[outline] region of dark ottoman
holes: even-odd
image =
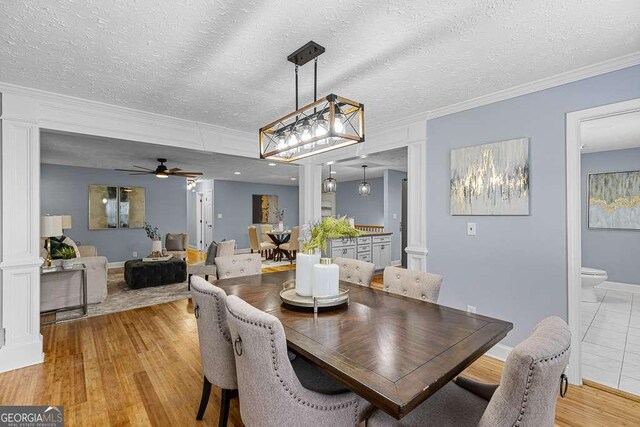
[[[135,289],[158,286],[174,283],[186,282],[187,274],[186,262],[180,259],[172,258],[169,260],[163,261],[144,262],[140,259],[125,261],[124,272],[125,280],[129,288]]]

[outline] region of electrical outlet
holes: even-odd
[[[393,214],[392,216],[395,221],[397,218],[397,213],[393,213]]]
[[[134,258],[138,256],[138,254],[136,250],[135,252],[134,250],[133,255]]]
[[[470,236],[475,236],[476,234],[476,223],[467,223],[467,235]]]
[[[220,213],[218,213],[217,216],[218,219],[222,219],[223,215]]]
[[[476,308],[475,306],[467,305],[467,312],[474,313],[476,313]]]

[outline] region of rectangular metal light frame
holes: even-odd
[[[259,129],[260,158],[283,162],[291,162],[314,155],[364,142],[365,138],[364,131],[364,105],[351,100],[334,94],[330,94],[295,111]],[[329,129],[327,134],[313,137],[305,141],[300,141],[298,144],[281,149],[277,149],[277,143],[273,137],[276,132],[293,127],[305,119],[316,114],[318,107],[322,107],[324,112],[328,108],[329,118],[328,116]],[[347,119],[346,126],[350,126],[354,133],[336,132],[334,122],[336,104]],[[328,138],[340,138],[336,141],[327,141],[326,145],[318,146],[308,152],[302,147]],[[298,148],[304,149],[290,157],[282,157],[277,155]],[[351,121],[356,119],[357,115],[357,122],[356,127]]]

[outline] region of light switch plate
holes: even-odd
[[[223,217],[221,213],[218,213],[217,216],[218,219],[222,219],[222,217]]]
[[[475,306],[467,305],[467,312],[474,313],[476,313],[476,308]]]
[[[470,236],[475,236],[476,234],[476,223],[467,223],[467,235]]]
[[[138,256],[137,252],[135,250],[132,255],[133,255],[134,258]]]
[[[397,218],[397,213],[393,213],[393,219],[396,220]]]

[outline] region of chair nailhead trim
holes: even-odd
[[[233,317],[242,322],[253,326],[257,326],[269,330],[271,337],[270,337],[272,348],[275,348],[272,352],[272,362],[275,372],[275,374],[285,391],[287,391],[292,398],[297,402],[315,409],[319,409],[325,411],[331,411],[346,408],[349,406],[354,405],[354,426],[358,426],[358,408],[359,404],[357,399],[352,400],[343,404],[328,406],[322,406],[308,402],[304,400],[292,391],[280,376],[278,372],[277,361],[276,357],[274,332],[271,325],[266,325],[262,323],[249,320],[241,317],[232,311],[227,306],[227,310]]]

